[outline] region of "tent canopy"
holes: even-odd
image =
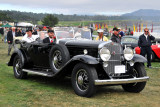
[[[3,27],[13,27],[7,23],[6,25],[0,26]]]
[[[35,26],[33,24],[24,22],[21,22],[17,23],[17,26],[25,27],[30,26]]]

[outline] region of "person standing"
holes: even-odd
[[[151,65],[151,58],[152,50],[151,46],[152,44],[151,40],[154,40],[155,38],[155,37],[151,35],[148,28],[145,28],[144,30],[144,34],[143,34],[139,37],[138,44],[139,48],[140,46],[141,51],[141,55],[145,57],[146,53],[147,55],[147,66],[148,68],[152,68]]]
[[[49,37],[48,37],[44,39],[43,38],[43,43],[53,43],[54,42],[55,44],[56,40],[54,35],[54,31],[52,30],[48,30],[48,33]]]
[[[121,36],[121,37],[125,36],[123,30],[122,32],[121,28],[118,28],[119,31],[118,31]]]
[[[113,29],[113,34],[111,38],[112,42],[115,42],[121,44],[121,34],[120,36],[118,31],[119,31],[115,26]]]
[[[23,36],[22,31],[19,27],[16,32],[16,36],[18,37],[19,36]]]
[[[14,40],[16,34],[15,29],[15,27],[12,27],[10,31],[8,31],[7,35],[8,49],[8,55],[9,57],[12,47],[14,47],[15,49]]]
[[[104,30],[103,29],[99,29],[97,30],[98,36],[96,39],[96,40],[103,41],[108,41],[108,38],[103,35]]]

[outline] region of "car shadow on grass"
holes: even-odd
[[[66,90],[64,89],[72,91],[73,89],[71,83],[71,79],[70,77],[66,77],[62,79],[52,78],[46,77],[35,75],[28,75],[28,76],[27,80],[29,81],[36,82],[40,84],[44,84],[48,86],[46,87],[50,87],[63,89]],[[98,86],[97,89],[95,96],[97,95],[101,95],[105,94],[107,95],[112,93],[116,94],[114,93],[120,93],[118,94],[125,93],[125,92],[121,87],[120,85],[119,85],[117,86]]]
[[[57,78],[47,77],[35,75],[31,74],[33,75],[28,75],[27,80],[28,80],[42,84],[44,84],[48,86],[55,87],[63,88],[72,89],[71,82],[70,78],[67,77],[63,78]]]

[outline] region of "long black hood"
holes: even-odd
[[[75,47],[85,47],[83,48],[87,47],[98,48],[98,47],[100,44],[105,42],[106,43],[105,41],[96,41],[92,40],[80,39],[72,39],[74,40],[68,39],[64,39],[66,40],[60,40],[59,43],[60,44],[64,45],[68,47],[72,46]]]

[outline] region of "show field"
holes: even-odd
[[[122,86],[107,86],[99,87],[94,97],[88,98],[81,97],[76,95],[73,90],[71,85],[71,81],[70,78],[66,78],[63,80],[59,80],[52,78],[44,77],[31,74],[29,75],[27,79],[16,79],[13,74],[13,68],[6,65],[6,62],[8,62],[10,57],[7,54],[8,45],[3,43],[0,40],[0,107],[25,107],[32,106],[30,107],[48,106],[46,107],[55,106],[59,106],[72,107],[70,106],[82,107],[82,106],[86,107],[90,106],[95,107],[109,107],[113,106],[122,107],[159,107],[160,105],[160,62],[158,59],[156,62],[152,63],[153,69],[150,69],[146,68],[147,73],[150,78],[144,90],[140,93],[129,93],[124,91],[121,87]]]

